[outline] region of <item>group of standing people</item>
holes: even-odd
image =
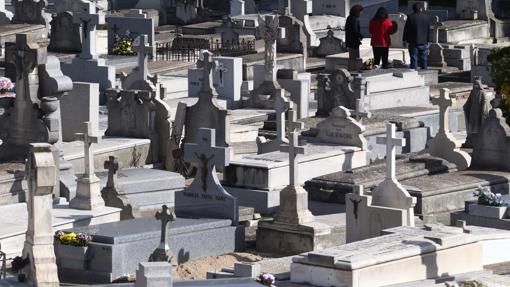
[[[411,69],[418,69],[418,65],[423,69],[428,69],[427,58],[430,29],[430,17],[424,13],[424,7],[422,3],[415,3],[413,6],[413,13],[408,16],[403,33],[403,41],[407,42],[411,61],[410,66]],[[391,46],[391,35],[397,32],[399,28],[396,22],[390,20],[386,8],[380,7],[369,23],[369,31],[371,35],[371,45],[373,49],[374,61],[374,65],[378,66],[382,63],[382,68],[387,70],[388,66],[389,47]],[[349,60],[348,69],[351,71],[358,71],[357,60],[360,56],[359,48],[363,37],[361,32],[359,19],[364,9],[361,5],[354,5],[351,9],[345,25],[345,41],[349,54]]]

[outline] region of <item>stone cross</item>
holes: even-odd
[[[148,36],[144,34],[145,35],[140,35],[139,41],[138,45],[134,47],[134,49],[137,53],[138,59],[138,63],[139,79],[143,81],[147,80],[148,74],[148,59],[149,55],[152,55],[154,47],[148,45]]]
[[[76,140],[82,141],[84,144],[84,173],[81,177],[77,179],[77,186],[76,197],[70,201],[70,207],[75,209],[92,210],[96,208],[104,207],[104,201],[101,196],[101,188],[99,179],[94,172],[94,154],[92,148],[92,144],[101,142],[101,136],[97,135],[93,132],[92,126],[90,122],[84,122],[84,133],[76,133]]]
[[[203,192],[207,192],[210,187],[208,185],[211,179],[219,184],[216,172],[216,166],[228,166],[230,161],[229,152],[229,148],[220,147],[216,147],[215,130],[202,128],[199,131],[198,138],[200,142],[197,144],[187,144],[185,147],[184,157],[185,161],[193,164],[197,169],[197,173],[195,177],[195,181],[200,180],[200,187]]]
[[[82,59],[97,59],[96,48],[96,26],[104,23],[104,14],[100,13],[96,13],[95,2],[90,1],[81,1],[82,9],[79,11],[73,13],[73,23],[81,25],[82,33],[82,51],[79,57]]]
[[[277,41],[278,37],[283,35],[279,34],[279,17],[272,15],[267,15],[263,18],[259,16],[259,25],[261,29],[262,38],[264,39],[265,47],[265,76],[264,80],[268,82],[275,82],[277,79],[277,70],[276,66],[277,48]]]
[[[201,89],[201,93],[202,92],[212,93],[214,91],[213,82],[213,76],[212,72],[217,68],[217,64],[216,63],[213,59],[213,54],[207,50],[204,50],[200,52],[202,56],[200,60],[197,61],[197,67],[203,69],[203,78],[202,76],[203,81]]]
[[[104,162],[104,169],[108,170],[108,176],[107,185],[105,185],[109,188],[116,188],[117,186],[117,172],[119,169],[119,164],[117,158],[114,156],[109,156],[108,160]]]
[[[92,144],[96,143],[96,144],[101,142],[101,136],[94,135],[91,122],[84,122],[84,133],[76,133],[75,137],[77,141],[82,141],[84,144],[84,162],[85,176],[90,177],[88,178],[95,176],[94,169],[94,155],[91,148]]]
[[[440,118],[439,129],[439,133],[445,133],[449,131],[449,120],[448,109],[455,103],[455,99],[450,98],[449,93],[449,89],[442,88],[441,90],[440,88],[440,96],[437,98],[432,98],[431,100],[432,104],[439,106],[439,114]]]
[[[299,186],[298,166],[298,162],[296,160],[297,155],[305,153],[304,147],[299,146],[298,135],[299,135],[299,131],[304,125],[303,123],[295,122],[289,122],[289,126],[293,126],[289,133],[289,146],[283,145],[280,150],[283,152],[289,152],[289,185],[294,186]],[[292,115],[292,113],[289,114]]]
[[[176,220],[176,216],[174,210],[169,209],[166,205],[162,205],[162,211],[158,211],[155,216],[157,220],[161,221],[161,234],[160,243],[158,247],[151,255],[149,261],[153,262],[156,261],[162,261],[169,262],[172,258],[172,254],[169,247],[167,243],[167,235],[166,237],[167,227],[168,223]]]
[[[288,143],[285,134],[286,129],[285,124],[285,112],[291,108],[292,102],[284,95],[284,91],[280,89],[276,91],[276,95],[274,103],[274,109],[276,113],[277,127],[277,135],[275,140],[279,141],[282,143]]]
[[[59,282],[53,243],[53,230],[52,199],[53,191],[56,187],[57,172],[57,168],[55,163],[51,145],[46,143],[30,144],[30,149],[28,159],[26,165],[26,173],[29,190],[27,203],[28,213],[28,223],[25,242],[22,254],[28,261],[28,265],[23,268],[30,286],[53,287],[59,287]]]
[[[439,27],[443,26],[442,25],[442,22],[440,20],[438,16],[434,16],[432,21],[432,25],[434,28],[434,43],[439,43]]]
[[[298,132],[304,128],[304,123],[299,121],[297,121],[297,112],[293,109],[289,109],[287,115],[288,113],[288,117],[287,126],[288,132]]]
[[[406,144],[406,140],[402,138],[396,138],[396,128],[395,124],[391,123],[386,123],[386,137],[377,137],[376,142],[378,144],[382,144],[386,145],[386,179],[395,179],[396,169],[395,159],[396,155],[395,146],[404,147]]]

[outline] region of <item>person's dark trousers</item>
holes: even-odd
[[[418,64],[423,69],[428,69],[427,58],[428,46],[424,44],[419,44],[421,45],[410,45],[409,47],[410,61],[411,61],[410,68],[415,70],[418,69]]]
[[[378,65],[379,66],[382,59],[382,67],[383,69],[387,69],[388,67],[388,61],[389,51],[389,47],[373,47],[374,61],[374,65]]]

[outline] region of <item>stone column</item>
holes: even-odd
[[[29,188],[28,201],[28,224],[23,252],[23,257],[29,259],[29,263],[25,270],[29,282],[38,287],[59,287],[59,282],[53,243],[53,226],[52,203],[52,195],[55,188],[55,184],[57,172],[50,144],[44,143],[31,144],[28,160],[26,166],[26,175]]]

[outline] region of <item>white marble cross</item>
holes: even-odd
[[[148,45],[148,36],[144,34],[145,35],[140,35],[138,45],[133,48],[137,52],[138,62],[139,79],[143,81],[147,80],[148,74],[148,58],[153,52],[154,47]]]
[[[281,89],[275,91],[274,109],[276,113],[277,129],[277,134],[276,139],[282,143],[288,143],[285,133],[286,129],[285,118],[285,112],[291,108],[292,102],[284,95],[284,91]]]
[[[218,185],[219,183],[216,172],[216,166],[228,166],[230,161],[230,154],[228,148],[220,147],[216,147],[215,130],[211,129],[203,128],[199,129],[197,139],[199,142],[195,144],[186,144],[184,151],[184,160],[193,164],[197,169],[197,173],[194,179],[202,181],[200,185],[203,192],[206,192],[208,188],[207,184],[211,182],[207,180],[210,176]]]
[[[395,146],[404,147],[406,144],[406,140],[403,138],[396,138],[396,128],[395,124],[391,123],[386,123],[386,137],[377,137],[376,142],[378,144],[382,144],[386,145],[386,179],[395,179],[396,169],[395,159],[396,155]]]
[[[440,120],[439,129],[439,133],[445,133],[449,131],[449,120],[448,109],[455,103],[455,99],[450,98],[449,93],[450,95],[450,90],[445,88],[441,88],[443,89],[440,89],[440,96],[436,98],[432,98],[431,100],[432,104],[439,106],[439,112]]]
[[[76,133],[75,136],[76,140],[84,142],[84,162],[85,160],[84,166],[85,172],[84,176],[87,178],[91,178],[95,177],[94,170],[94,155],[91,146],[95,143],[101,143],[101,136],[94,133],[93,132],[92,126],[90,122],[84,122],[84,129],[85,127],[84,133]]]
[[[96,8],[94,2],[85,1],[81,1],[80,5],[83,8],[78,11],[73,13],[73,23],[81,25],[82,33],[82,51],[79,58],[86,59],[97,59],[96,48],[96,26],[104,23],[104,14],[100,13],[96,13]]]
[[[304,147],[299,146],[299,138],[298,140],[299,131],[305,124],[298,122],[289,122],[289,126],[293,126],[289,134],[289,145],[282,145],[280,151],[289,153],[289,184],[292,186],[298,186],[299,184],[298,162],[296,160],[297,155],[306,153]],[[289,116],[292,116],[292,110],[289,111]]]
[[[158,247],[152,254],[149,261],[154,262],[161,262],[159,261],[167,262],[171,259],[172,255],[169,247],[167,243],[167,235],[166,237],[168,223],[176,220],[176,216],[173,210],[169,209],[167,205],[163,205],[162,210],[157,212],[155,216],[157,220],[161,221],[161,232],[160,243]]]
[[[212,93],[213,89],[213,73],[212,75],[213,70],[216,70],[217,66],[216,62],[213,59],[213,54],[207,50],[203,50],[202,52],[201,50],[201,59],[197,61],[197,67],[203,69],[203,78],[202,76],[203,81],[201,89],[202,92],[205,92]]]

